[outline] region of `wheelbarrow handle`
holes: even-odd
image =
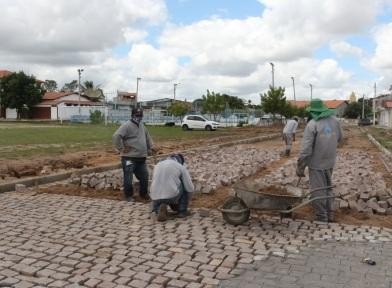
[[[307,200],[296,206],[288,210],[283,210],[279,211],[280,213],[287,214],[292,212],[312,202],[316,200],[330,199],[340,197],[335,195],[333,196],[321,196],[315,197],[311,199]],[[325,190],[325,187],[324,188]]]
[[[331,189],[335,187],[335,185],[329,185],[331,186],[327,186],[316,188],[309,191],[311,192],[309,192],[303,196],[305,198],[312,194],[314,192],[327,189]]]

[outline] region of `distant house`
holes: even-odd
[[[105,105],[101,102],[93,101],[87,96],[82,94],[79,98],[79,93],[71,92],[48,92],[43,95],[42,101],[38,105],[34,106],[32,111],[31,118],[34,119],[44,119],[59,120],[59,111],[62,107],[81,106],[101,106]]]
[[[159,99],[147,101],[144,101],[139,103],[143,109],[149,109],[162,110],[166,110],[171,106],[173,102],[177,101],[181,101],[179,100],[175,100],[172,98],[163,98]]]
[[[378,124],[381,126],[392,128],[392,91],[388,94],[380,95],[374,99],[376,117],[378,120]]]
[[[323,100],[323,103],[330,109],[334,109],[335,111],[335,116],[340,118],[344,116],[345,111],[349,103],[345,100]],[[289,100],[290,104],[296,107],[301,108],[305,108],[309,106],[310,105],[310,101],[297,101]]]
[[[119,110],[130,110],[137,105],[137,94],[132,92],[127,92],[117,91],[117,96],[113,98],[113,100],[109,103],[112,108],[112,109]]]

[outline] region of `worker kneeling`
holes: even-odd
[[[159,162],[154,168],[152,182],[150,190],[150,197],[152,200],[152,209],[151,218],[155,221],[163,221],[167,220],[167,207],[168,205],[178,210],[177,217],[183,218],[188,215],[188,204],[194,190],[194,186],[189,173],[184,164],[185,161],[183,155],[179,154],[174,154],[169,157]]]

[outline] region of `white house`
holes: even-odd
[[[47,92],[43,97],[42,101],[37,105],[33,108],[32,115],[32,119],[40,119],[63,120],[67,120],[73,115],[77,115],[79,114],[88,116],[90,110],[101,110],[105,108],[103,102],[97,102],[91,101],[88,97],[84,95],[80,95],[74,92]]]

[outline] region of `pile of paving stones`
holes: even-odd
[[[375,213],[385,215],[385,214],[392,215],[392,190],[387,188],[381,173],[375,172],[372,166],[372,156],[365,152],[345,152],[338,155],[333,175],[334,193],[339,196],[335,201],[336,208],[348,208],[359,212],[363,212],[371,214]],[[298,183],[298,178],[295,173],[296,165],[295,160],[288,162],[282,167],[271,173],[264,178],[258,180],[261,185],[275,185],[279,184],[288,187],[295,187]],[[305,191],[308,191],[309,183],[307,176],[300,183],[298,187]]]
[[[246,148],[236,146],[232,147],[227,147],[201,152],[190,152],[185,155],[186,161],[186,165],[193,179],[196,192],[205,193],[210,193],[220,186],[226,186],[236,182],[245,177],[255,174],[257,171],[266,166],[271,162],[279,159],[279,150],[262,150],[254,148]],[[112,189],[116,190],[122,188],[122,170],[118,169],[100,173],[93,173],[80,176],[76,175],[71,176],[70,182],[84,187],[88,187],[96,189]],[[149,165],[150,177],[152,174],[153,165]]]

